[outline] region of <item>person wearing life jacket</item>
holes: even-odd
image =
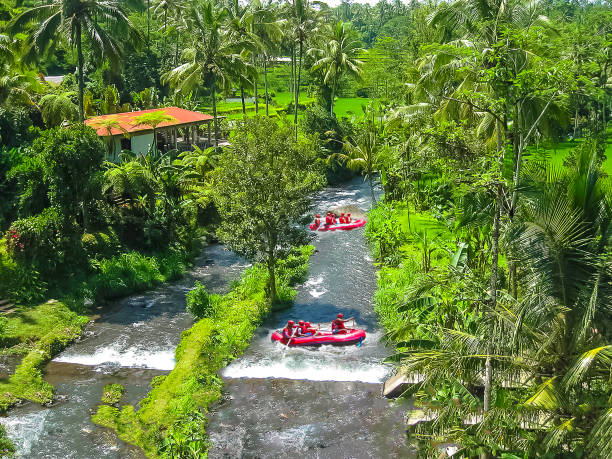
[[[339,222],[342,224],[347,223],[346,219],[345,214],[346,213],[342,212],[340,217],[339,218]]]
[[[352,319],[353,318],[344,320],[343,318],[343,314],[342,313],[338,313],[337,318],[333,320],[331,324],[332,332],[333,334],[342,333],[346,333],[347,331],[344,322],[352,320]]]
[[[326,226],[330,226],[332,224],[332,220],[330,212],[327,212],[325,219],[325,224]]]
[[[285,342],[288,342],[293,336],[294,338],[294,334],[296,331],[293,320],[289,320],[286,326],[283,330],[283,338]]]
[[[337,224],[337,218],[335,214],[335,213],[332,212],[331,214],[332,220],[332,224]]]
[[[304,327],[305,332],[302,334],[305,336],[313,336],[316,334],[317,330],[313,327],[312,327],[310,322],[305,322]]]
[[[352,221],[351,215],[352,214],[348,213],[345,219],[346,224],[347,223],[351,223]]]
[[[306,329],[304,320],[299,320],[297,328],[297,331],[296,336],[302,336],[306,333]]]
[[[321,218],[319,214],[316,214],[315,220],[314,221],[314,225],[315,227],[319,227],[321,223]]]

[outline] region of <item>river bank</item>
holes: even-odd
[[[196,257],[192,252],[171,250],[147,257],[137,252],[125,252],[111,258],[100,260],[97,272],[81,282],[71,278],[62,292],[61,301],[53,299],[37,305],[18,305],[13,312],[2,318],[1,345],[0,355],[3,377],[0,381],[0,413],[4,413],[12,406],[25,400],[43,404],[51,403],[53,399],[53,386],[43,379],[43,368],[50,360],[81,336],[84,326],[91,320],[95,320],[105,308],[107,300],[150,289],[158,285],[177,279],[188,269],[189,263]]]
[[[193,267],[178,281],[161,285],[153,290],[109,302],[84,329],[82,338],[58,355],[44,368],[45,380],[56,387],[54,401],[49,407],[26,402],[12,409],[6,417],[0,420],[6,427],[10,438],[16,443],[18,455],[25,457],[35,456],[92,458],[109,457],[113,458],[143,457],[139,450],[117,439],[114,433],[92,424],[90,418],[99,403],[103,388],[107,384],[118,382],[125,387],[122,403],[136,403],[146,395],[153,377],[165,374],[174,367],[174,351],[180,339],[181,332],[191,326],[193,320],[185,310],[185,293],[193,288],[196,281],[203,282],[211,292],[223,293],[248,265],[241,259],[218,244],[213,244],[204,248],[193,262]]]

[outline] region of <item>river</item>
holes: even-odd
[[[118,382],[126,387],[121,403],[135,404],[147,394],[152,377],[169,372],[174,367],[174,351],[180,340],[181,332],[192,325],[192,318],[185,310],[185,294],[194,286],[196,279],[205,284],[210,291],[220,293],[227,291],[232,280],[236,280],[247,265],[244,261],[218,244],[207,246],[195,261],[193,269],[179,281],[167,284],[144,294],[131,296],[109,304],[95,321],[86,327],[83,337],[51,361],[45,368],[45,379],[55,386],[55,401],[47,408],[29,402],[13,409],[1,420],[18,449],[18,457],[37,458],[144,458],[140,450],[121,441],[112,431],[93,425],[90,418],[99,405],[104,385]]]
[[[294,305],[287,310],[273,314],[257,331],[252,343],[243,356],[230,364],[222,373],[225,384],[224,400],[213,409],[208,430],[213,446],[209,453],[210,458],[239,457],[247,458],[274,457],[394,458],[414,456],[405,441],[403,414],[407,407],[387,401],[381,395],[381,383],[392,369],[380,362],[390,352],[380,342],[383,332],[374,313],[372,297],[376,287],[375,271],[361,229],[350,231],[318,232],[313,243],[318,251],[311,257],[308,280],[299,288]],[[329,322],[341,311],[345,318],[355,317],[358,326],[367,330],[367,338],[361,346],[306,348],[288,348],[271,342],[270,336],[275,329],[282,328],[288,319],[316,322]],[[372,206],[368,184],[358,178],[341,188],[327,188],[317,198],[316,210],[321,213],[333,206],[357,206],[365,210]]]
[[[381,395],[381,384],[391,369],[380,362],[389,351],[379,341],[383,333],[373,311],[372,298],[376,285],[375,272],[360,228],[354,231],[317,233],[314,241],[317,251],[311,258],[308,280],[299,287],[295,303],[290,309],[271,315],[258,330],[244,355],[229,365],[222,373],[226,385],[223,400],[213,408],[208,429],[213,445],[209,457],[279,457],[290,453],[293,457],[378,458],[413,456],[406,444],[403,425],[404,406],[387,401]],[[140,450],[118,439],[112,431],[92,425],[90,418],[98,407],[104,384],[121,383],[126,390],[121,403],[135,404],[147,394],[151,378],[174,368],[174,352],[182,331],[192,325],[192,318],[185,311],[185,295],[199,279],[211,291],[220,293],[227,290],[231,281],[239,277],[247,263],[218,245],[206,247],[195,263],[195,268],[182,279],[141,295],[134,295],[108,305],[97,319],[85,329],[84,336],[47,365],[44,376],[56,389],[55,401],[47,408],[29,402],[15,408],[1,420],[17,447],[19,457],[54,458],[141,458]],[[283,326],[287,320],[304,318],[313,322],[329,322],[338,312],[356,319],[358,326],[367,329],[367,338],[360,347],[287,348],[269,341],[272,331]],[[320,213],[335,205],[354,205],[366,210],[371,206],[368,186],[360,177],[341,188],[328,188],[318,195],[316,207]]]

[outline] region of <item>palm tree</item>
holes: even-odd
[[[563,455],[576,451],[588,457],[610,457],[612,450],[608,437],[612,425],[609,374],[612,357],[612,347],[609,343],[612,290],[612,270],[609,263],[609,238],[612,216],[608,193],[609,185],[597,164],[596,153],[594,149],[580,152],[575,169],[566,171],[536,164],[530,165],[522,176],[522,204],[505,237],[511,253],[525,268],[523,282],[527,287],[517,301],[507,294],[494,303],[486,296],[473,298],[483,316],[476,330],[452,330],[440,327],[435,330],[431,339],[402,343],[399,356],[403,372],[421,375],[422,380],[410,390],[425,402],[430,401],[425,391],[436,394],[437,399],[426,406],[425,420],[415,430],[416,436],[427,441],[443,438],[464,445],[469,456],[479,449],[503,451],[522,450],[531,455]],[[488,378],[491,385],[487,410],[487,390],[483,404],[480,389]],[[437,390],[443,387],[452,388],[451,395],[446,397]],[[428,290],[413,288],[420,296]],[[406,331],[397,329],[394,333],[400,337]]]
[[[296,128],[296,137],[297,135],[297,128],[299,97],[302,65],[304,50],[304,44],[308,38],[314,35],[318,28],[321,16],[321,13],[314,10],[311,6],[310,0],[294,0],[289,7],[289,18],[291,31],[294,37],[293,56],[293,64],[295,68],[294,74],[295,78],[294,91],[295,91],[294,124]],[[297,44],[297,50],[294,49]]]
[[[135,160],[125,161],[119,164],[110,163],[106,163],[107,170],[104,173],[104,178],[103,193],[109,193],[115,200],[127,202],[132,208],[140,201],[139,197],[146,197],[147,205],[149,212],[153,212],[155,204],[155,195],[158,187],[156,178],[149,169],[139,161]]]
[[[6,64],[10,64],[14,63],[15,57],[12,47],[11,39],[6,35],[0,33],[0,65]]]
[[[249,52],[256,48],[257,37],[252,33],[254,16],[247,6],[243,7],[239,4],[238,0],[228,1],[227,12],[227,30],[233,36],[233,40],[243,43],[248,47],[242,50],[242,60],[248,59]],[[245,95],[245,86],[253,86],[252,82],[249,78],[255,79],[254,77],[256,72],[254,65],[251,69],[255,74],[246,75],[239,72],[233,77],[238,81],[240,88],[240,94],[242,105],[243,116],[246,116]]]
[[[169,17],[176,24],[179,20],[180,13],[186,8],[182,0],[158,0],[157,4],[154,7],[154,12],[158,18],[163,18],[164,46],[164,50],[166,46],[168,28],[168,21]],[[177,33],[176,44],[178,50],[178,35]]]
[[[36,74],[32,71],[20,72],[10,66],[0,66],[0,70],[4,70],[0,77],[0,105],[5,105],[9,104],[13,105],[36,106],[31,96],[32,93],[39,90],[40,84]]]
[[[76,96],[76,92],[71,91],[55,94],[48,94],[42,97],[39,104],[44,122],[49,127],[59,126],[64,121],[73,121],[78,119],[79,114],[77,105],[73,102],[73,98]]]
[[[262,4],[260,0],[253,0],[250,4],[253,16],[252,27],[254,36],[257,38],[257,49],[256,54],[261,55],[263,64],[264,76],[264,89],[266,105],[266,116],[269,116],[268,72],[268,64],[270,59],[270,55],[278,46],[282,37],[282,21],[278,19],[278,12],[276,7],[272,3]],[[255,102],[256,112],[257,114],[259,109],[258,90],[258,82],[259,74],[257,74],[254,83]]]
[[[188,94],[202,85],[209,89],[212,101],[215,131],[215,146],[218,146],[219,131],[216,104],[216,90],[218,85],[225,89],[229,88],[231,77],[238,74],[246,75],[252,71],[249,64],[243,60],[241,53],[243,49],[247,48],[248,44],[238,40],[223,27],[227,14],[226,10],[216,10],[211,1],[207,1],[200,7],[191,9],[188,14],[191,36],[193,40],[192,47],[184,51],[183,56],[187,62],[168,72],[162,77],[162,81],[167,82],[182,94]]]
[[[313,70],[322,72],[323,76],[323,83],[331,87],[330,113],[333,115],[334,101],[340,79],[345,75],[349,75],[357,79],[361,77],[363,62],[356,58],[361,53],[365,52],[364,48],[359,47],[359,42],[351,37],[343,22],[339,21],[333,29],[333,35],[331,40],[324,43],[323,48],[312,48],[307,52],[316,59],[312,67]]]
[[[118,67],[122,51],[119,37],[134,41],[139,41],[140,35],[127,16],[122,3],[116,0],[54,0],[49,3],[28,9],[10,22],[10,30],[17,32],[27,31],[34,26],[34,30],[30,34],[28,55],[33,56],[42,54],[53,48],[53,43],[63,35],[77,50],[79,119],[84,120],[83,98],[84,90],[84,77],[83,36],[88,40],[95,56],[99,59],[107,58],[113,66]],[[97,19],[102,16],[112,31],[103,28]]]
[[[370,108],[364,108],[366,121],[358,133],[354,140],[347,139],[344,143],[344,149],[345,153],[334,153],[328,158],[328,162],[337,159],[345,163],[349,169],[362,172],[365,177],[369,182],[373,204],[376,204],[376,197],[374,191],[374,175],[379,169],[383,159],[383,155],[386,151],[386,147],[380,142],[378,132],[375,123],[375,111]]]

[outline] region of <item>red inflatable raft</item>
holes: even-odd
[[[366,334],[364,330],[360,329],[347,329],[345,333],[341,333],[333,334],[328,331],[321,331],[317,332],[316,336],[312,336],[294,337],[288,346],[308,346],[331,345],[350,345],[358,343],[366,338]],[[282,332],[276,330],[271,337],[272,341],[280,342],[286,345],[288,341],[283,338]]]
[[[314,231],[324,231],[347,230],[351,230],[356,228],[363,227],[366,223],[366,219],[360,219],[352,221],[351,223],[340,223],[332,225],[328,225],[322,224],[317,227],[314,223],[310,224],[310,229]]]

